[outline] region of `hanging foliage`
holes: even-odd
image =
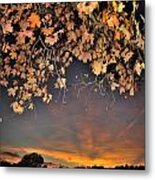
[[[1,41],[0,46],[0,86],[5,87],[7,91],[8,95],[12,97],[12,105],[13,111],[19,114],[23,113],[25,109],[34,109],[34,98],[39,97],[46,103],[51,103],[54,94],[48,90],[49,80],[55,88],[66,91],[68,87],[67,85],[66,70],[71,65],[74,60],[89,64],[92,73],[96,78],[96,82],[99,88],[102,83],[104,78],[107,82],[112,91],[117,90],[120,94],[127,93],[131,96],[134,96],[137,89],[137,83],[140,79],[143,73],[144,67],[144,18],[139,9],[141,2],[122,2],[114,1],[110,2],[89,2],[59,3],[9,4],[0,4],[0,37]],[[127,9],[130,5],[130,10]]]

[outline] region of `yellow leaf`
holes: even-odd
[[[118,6],[116,2],[117,1],[112,1],[112,5],[114,9],[114,11],[117,11]]]
[[[137,62],[134,67],[134,70],[138,76],[140,76],[142,71],[145,67],[144,63]]]
[[[125,28],[124,27],[123,32],[125,36],[125,39],[128,40],[130,40],[131,36],[131,33]]]
[[[98,75],[102,73],[103,63],[102,62],[94,61],[92,65],[92,70],[94,74],[98,76]]]
[[[24,92],[21,99],[24,101],[25,101],[29,100],[32,96],[30,93],[26,92]]]
[[[32,103],[30,103],[28,107],[28,109],[33,110],[34,108],[34,104]]]
[[[118,12],[121,13],[125,7],[125,5],[121,2],[120,4],[119,2],[118,8]]]

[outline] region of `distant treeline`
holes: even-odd
[[[5,161],[0,161],[0,166],[3,167],[26,167],[43,168],[48,168],[48,165],[44,162],[44,158],[40,155],[36,153],[32,153],[30,154],[24,155],[20,162],[16,163],[12,163]],[[123,165],[117,166],[113,168],[107,168],[103,166],[96,166],[98,165],[90,166],[77,166],[73,168],[82,169],[118,169],[135,170],[145,170],[145,166],[139,165],[140,166],[129,165],[125,164],[127,165]],[[68,167],[60,165],[59,166],[52,163],[50,164],[53,164],[53,167],[60,168],[68,168]]]

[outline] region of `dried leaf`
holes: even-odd
[[[12,107],[14,112],[20,114],[22,114],[24,111],[24,107],[19,104],[19,102],[15,101],[15,102],[11,104],[11,108]]]
[[[30,17],[28,19],[29,24],[30,22],[30,27],[33,28],[38,27],[38,29],[41,25],[40,16],[39,15],[35,13],[31,13]]]
[[[98,76],[98,75],[102,73],[103,65],[103,63],[102,62],[94,61],[92,65],[92,70],[94,74]]]

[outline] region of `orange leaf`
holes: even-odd
[[[94,61],[92,65],[92,70],[94,74],[98,76],[100,74],[101,74],[103,66],[103,63],[102,62]]]
[[[107,23],[109,27],[115,27],[113,26],[118,27],[119,25],[119,21],[116,15],[112,15],[110,18],[110,19],[107,20]]]
[[[33,28],[38,27],[38,29],[41,25],[40,16],[35,13],[31,13],[30,17],[28,18],[28,22],[30,22],[30,27]]]
[[[125,36],[126,41],[127,40],[130,40],[131,36],[131,34],[125,27],[123,31],[123,32]]]
[[[114,39],[119,40],[120,40],[120,35],[121,35],[119,31],[115,31]]]

